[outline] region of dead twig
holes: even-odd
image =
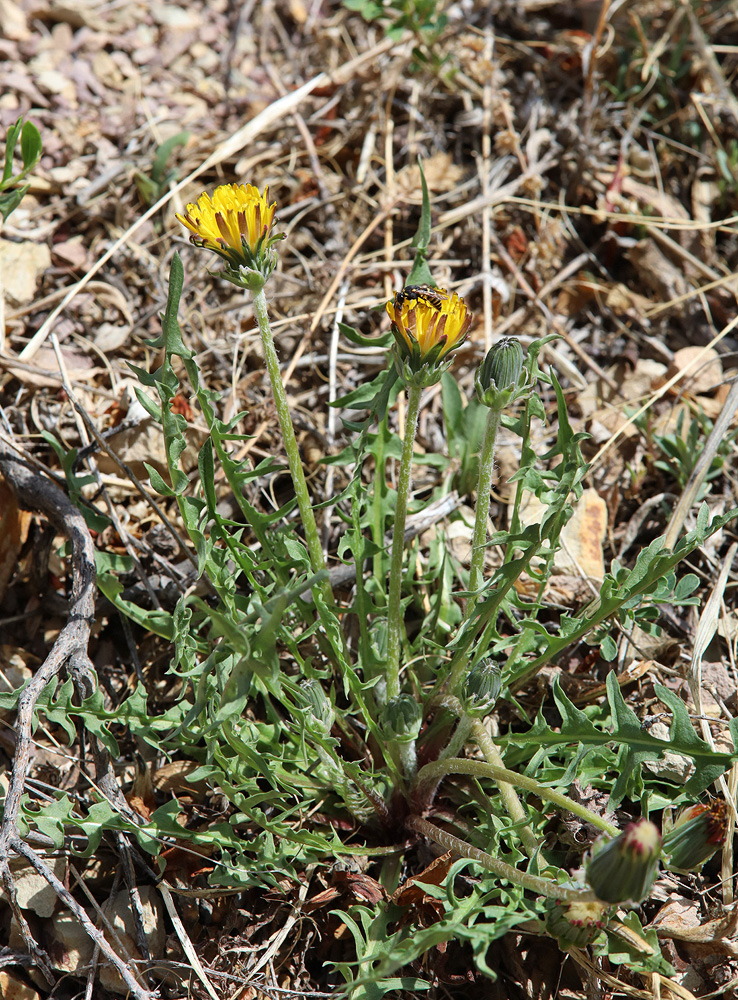
[[[141,987],[128,967],[113,950],[101,931],[94,924],[86,911],[75,899],[40,856],[16,836],[9,840],[9,846],[18,854],[26,858],[33,867],[54,889],[59,897],[78,919],[86,932],[102,953],[117,970],[135,1000],[153,1000],[153,994]]]
[[[42,692],[66,664],[81,698],[87,697],[95,691],[96,681],[87,649],[95,608],[95,566],[92,540],[82,516],[67,497],[47,478],[36,473],[12,454],[3,451],[0,455],[0,471],[15,493],[21,506],[43,513],[55,528],[69,539],[71,546],[72,578],[71,606],[67,623],[61,630],[46,659],[19,696],[16,723],[16,748],[0,829],[0,874],[26,945],[46,977],[53,983],[54,977],[45,955],[34,939],[18,905],[9,861],[11,853],[23,855],[46,880],[80,920],[87,932],[118,970],[134,996],[143,1000],[151,995],[141,988],[126,966],[112,950],[82,908],[64,887],[41,857],[22,841],[18,833],[17,822],[33,751],[32,729],[35,706]],[[106,749],[95,736],[91,736],[96,773],[96,785],[114,806],[127,809],[114,776],[111,759]]]

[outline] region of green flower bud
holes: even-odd
[[[332,728],[335,718],[335,713],[333,705],[324,690],[321,683],[316,679],[311,678],[300,682],[300,694],[304,710],[304,720],[307,727],[313,729],[322,734],[327,735]]]
[[[525,387],[520,385],[524,356],[521,344],[516,338],[505,337],[490,349],[477,371],[475,385],[478,398],[485,405],[494,409],[503,409],[518,396]]]
[[[401,694],[387,703],[382,714],[382,727],[388,736],[402,742],[413,742],[419,734],[422,722],[422,707],[410,694]]]
[[[481,717],[489,713],[499,696],[502,687],[501,672],[497,663],[490,659],[483,659],[474,665],[466,679],[460,699],[465,713],[473,717]]]
[[[557,938],[562,948],[574,947],[583,948],[592,943],[607,923],[609,910],[603,903],[578,901],[568,902],[550,899],[547,903],[545,922],[547,932]]]
[[[663,848],[666,859],[665,864],[669,869],[682,872],[699,871],[725,841],[727,822],[727,806],[724,800],[717,799],[708,805],[696,804],[687,807],[679,813],[672,828],[665,833],[663,840]]]
[[[656,826],[645,818],[629,825],[618,837],[605,841],[601,840],[595,843],[591,857],[586,867],[586,879],[599,899],[607,903],[639,902],[646,898],[657,875],[662,846],[661,836]]]

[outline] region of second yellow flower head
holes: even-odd
[[[454,292],[451,296],[445,289],[420,285],[406,287],[387,303],[386,310],[392,323],[392,328],[401,356],[415,366],[436,365],[465,341],[473,316],[462,299]]]
[[[230,184],[217,187],[212,196],[204,192],[195,203],[188,204],[184,215],[175,216],[191,233],[190,240],[194,245],[208,249],[223,257],[234,269],[242,266],[253,268],[255,259],[264,244],[268,243],[277,203],[268,204],[268,186],[262,195],[252,184]]]

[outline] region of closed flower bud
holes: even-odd
[[[300,683],[300,693],[304,711],[304,720],[307,727],[323,734],[329,734],[335,719],[334,707],[325,692],[320,682],[316,679],[307,679]]]
[[[503,338],[490,349],[477,371],[475,383],[478,398],[483,404],[495,409],[502,409],[515,399],[524,387],[519,384],[523,366],[524,354],[520,342],[515,338]]]
[[[679,813],[673,826],[663,837],[663,846],[666,867],[682,872],[699,871],[725,841],[727,822],[727,807],[724,800],[717,799],[708,805],[698,804],[686,807]]]
[[[461,694],[461,701],[465,714],[474,717],[480,717],[486,715],[491,710],[499,696],[502,687],[501,672],[499,666],[490,659],[483,659],[474,665],[467,678]]]
[[[583,948],[592,943],[607,923],[609,912],[608,907],[598,902],[590,902],[549,900],[547,904],[545,923],[548,933],[557,938],[562,948],[574,947]]]
[[[422,722],[422,707],[410,694],[402,694],[388,702],[384,709],[382,717],[382,726],[387,736],[402,742],[410,742],[416,739],[419,734]]]
[[[607,903],[639,902],[646,898],[655,880],[662,851],[661,836],[656,826],[648,820],[642,819],[631,824],[617,837],[606,842],[600,841],[594,845],[592,856],[586,866],[586,879],[599,899]]]

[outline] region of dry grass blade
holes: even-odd
[[[220,1000],[209,979],[178,913],[171,893],[165,883],[160,882],[158,886],[178,938],[194,972],[205,988],[212,1000]]]
[[[699,458],[675,507],[665,534],[665,545],[669,548],[674,548],[688,513],[691,508],[703,482],[738,409],[738,379],[732,384],[722,409],[705,443]]]

